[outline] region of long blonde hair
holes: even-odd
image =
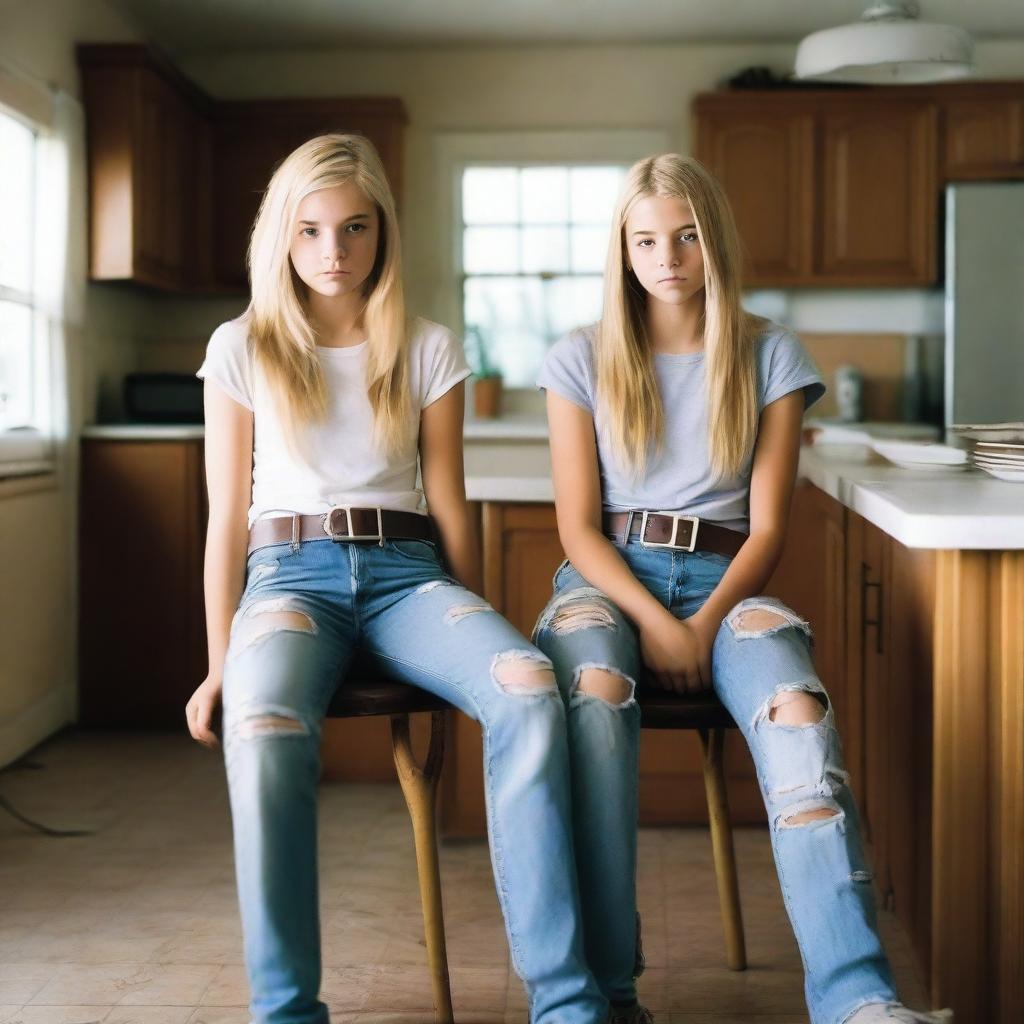
[[[758,416],[753,341],[757,320],[740,308],[741,247],[729,204],[719,184],[697,160],[671,153],[640,160],[629,170],[615,210],[605,272],[603,312],[595,343],[597,390],[614,449],[621,462],[639,478],[652,451],[661,452],[664,442],[664,412],[658,389],[646,327],[647,293],[625,262],[625,226],[628,215],[640,199],[657,196],[685,200],[691,208],[704,259],[705,305],[702,320],[705,358],[709,434],[708,447],[712,471],[719,479],[738,474],[756,439]]]
[[[245,315],[255,356],[275,400],[289,446],[299,454],[301,429],[325,416],[328,405],[327,389],[316,351],[317,335],[303,301],[304,285],[293,268],[288,251],[300,201],[314,191],[354,182],[377,208],[379,225],[378,248],[373,268],[364,286],[364,321],[368,338],[366,384],[374,419],[374,440],[386,451],[394,451],[406,438],[413,418],[408,394],[407,323],[401,275],[401,252],[395,204],[380,160],[372,144],[362,136],[336,133],[314,137],[295,149],[274,172],[254,223],[248,257],[252,295]]]

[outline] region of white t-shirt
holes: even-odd
[[[417,486],[419,413],[470,374],[461,345],[449,329],[421,318],[412,323],[409,344],[409,383],[414,413],[409,434],[398,453],[387,457],[373,442],[373,418],[365,381],[367,342],[344,348],[317,347],[328,391],[327,417],[304,430],[308,464],[292,455],[285,442],[274,402],[249,346],[247,325],[239,318],[220,325],[212,335],[198,377],[215,381],[230,397],[254,413],[252,502],[248,515],[249,526],[263,516],[295,512],[314,515],[345,504],[424,512],[423,493]]]

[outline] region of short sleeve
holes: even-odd
[[[423,382],[421,407],[428,406],[446,394],[451,388],[471,375],[471,370],[467,362],[463,347],[451,331],[439,325],[431,325],[430,343],[425,346],[424,355],[426,364],[421,378]]]
[[[196,376],[202,379],[212,380],[231,398],[251,411],[254,407],[252,372],[248,349],[248,331],[244,323],[237,320],[221,324],[213,333],[208,344],[205,358]]]
[[[804,391],[805,411],[821,398],[826,390],[822,377],[812,359],[798,338],[791,331],[781,328],[765,340],[759,352],[759,375],[761,383],[761,408],[800,388]]]
[[[591,343],[585,332],[577,331],[556,342],[548,352],[543,362],[536,384],[539,389],[553,391],[589,412],[594,413],[592,359]]]

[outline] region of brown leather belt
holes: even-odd
[[[436,536],[430,516],[416,513],[376,508],[363,508],[339,506],[327,513],[307,515],[297,514],[264,518],[254,523],[249,534],[249,551],[268,544],[328,539],[341,542],[373,541],[382,544],[386,538],[418,539],[435,542]]]
[[[603,532],[612,539],[622,541],[625,536],[636,538],[646,547],[686,551],[701,550],[734,557],[746,539],[746,535],[695,517],[669,512],[633,510],[619,513],[605,513],[603,517]]]

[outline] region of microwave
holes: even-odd
[[[203,381],[192,374],[143,372],[126,374],[123,393],[126,416],[131,422],[157,424],[200,424],[204,423],[203,402]]]

